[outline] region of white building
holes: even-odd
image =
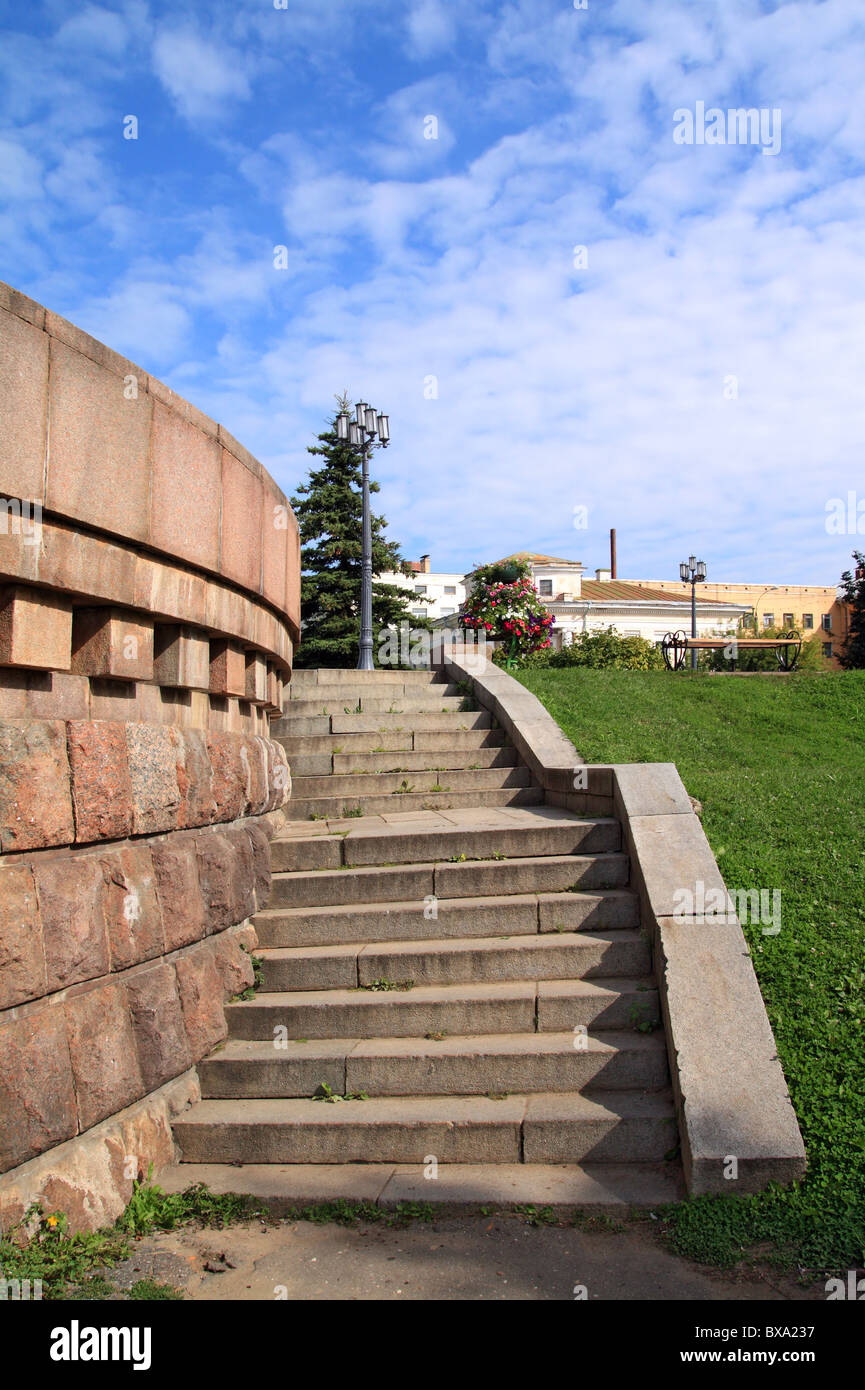
[[[621,636],[639,636],[656,643],[670,631],[691,631],[691,595],[685,598],[643,583],[613,580],[609,569],[596,569],[594,579],[586,579],[583,563],[532,553],[521,553],[508,559],[527,559],[531,566],[532,578],[539,595],[554,616],[553,643],[558,649],[580,633],[611,628]],[[700,636],[733,633],[743,615],[751,611],[747,605],[703,598],[697,585],[697,631]]]
[[[455,619],[466,598],[465,574],[430,572],[430,555],[422,555],[419,562],[408,562],[413,572],[410,576],[395,572],[382,573],[376,577],[376,582],[394,585],[409,591],[413,597],[410,612],[413,617],[426,618],[432,621]]]
[[[691,634],[691,596],[683,597],[645,582],[612,580],[610,570],[597,569],[594,578],[585,578],[585,566],[580,562],[522,551],[505,559],[525,559],[530,563],[533,582],[542,600],[556,618],[551,637],[556,649],[571,642],[580,633],[611,628],[622,636],[641,636],[655,644],[669,632],[681,630]],[[419,562],[411,562],[412,576],[391,572],[377,576],[377,582],[393,584],[410,591],[414,598],[410,611],[413,617],[425,617],[449,627],[457,627],[459,611],[471,589],[471,575],[430,572],[430,555],[423,555]],[[733,633],[742,617],[752,610],[747,604],[703,598],[697,585],[697,629],[700,636]]]

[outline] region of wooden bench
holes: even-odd
[[[684,666],[686,655],[689,650],[714,650],[732,648],[731,667],[735,669],[738,649],[775,649],[779,670],[790,671],[795,670],[801,650],[802,638],[791,631],[779,637],[761,638],[745,638],[737,636],[693,638],[682,631],[666,634],[661,643],[661,647],[667,669],[678,670]]]

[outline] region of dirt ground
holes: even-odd
[[[258,1221],[221,1230],[192,1226],[139,1239],[132,1257],[110,1273],[112,1282],[124,1287],[147,1278],[182,1289],[190,1300],[572,1300],[578,1297],[601,1300],[824,1300],[823,1282],[805,1288],[791,1278],[763,1269],[742,1274],[697,1265],[664,1249],[652,1231],[638,1225],[614,1230],[587,1231],[568,1226],[531,1226],[515,1215],[501,1214],[488,1217],[448,1217],[396,1227],[361,1223],[349,1226],[288,1221],[269,1226]]]

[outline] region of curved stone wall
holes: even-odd
[[[225,1034],[224,1001],[253,983],[254,913],[265,905],[270,889],[270,840],[291,788],[284,750],[269,737],[269,720],[280,712],[299,631],[299,537],[288,501],[256,460],[219,426],[147,374],[45,308],[0,284],[0,1224],[8,1228],[34,1200],[67,1211],[77,1227],[97,1226],[122,1211],[136,1178],[173,1160],[170,1118],[198,1094],[195,1065]]]

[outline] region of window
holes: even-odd
[[[441,616],[445,617],[453,615],[457,610],[453,608],[441,608]]]
[[[770,612],[764,612],[762,622],[764,628],[769,628],[774,626],[774,613]]]
[[[833,655],[833,645],[830,641],[822,644],[823,653],[824,657],[831,659]]]
[[[541,579],[539,582],[539,594],[542,596],[552,596],[552,579]]]
[[[410,611],[413,617],[422,618],[427,618],[427,608],[414,608]]]
[[[832,629],[831,614],[823,614],[822,619],[822,629],[830,633]]]
[[[783,616],[783,624],[785,628],[792,628],[794,624],[794,613],[785,613]]]
[[[806,630],[812,630],[814,626],[814,616],[810,613],[805,613],[803,616],[803,628]]]
[[[444,585],[444,595],[456,595],[456,586]]]
[[[424,585],[415,585],[415,595],[422,595],[426,596],[427,592],[427,587]]]

